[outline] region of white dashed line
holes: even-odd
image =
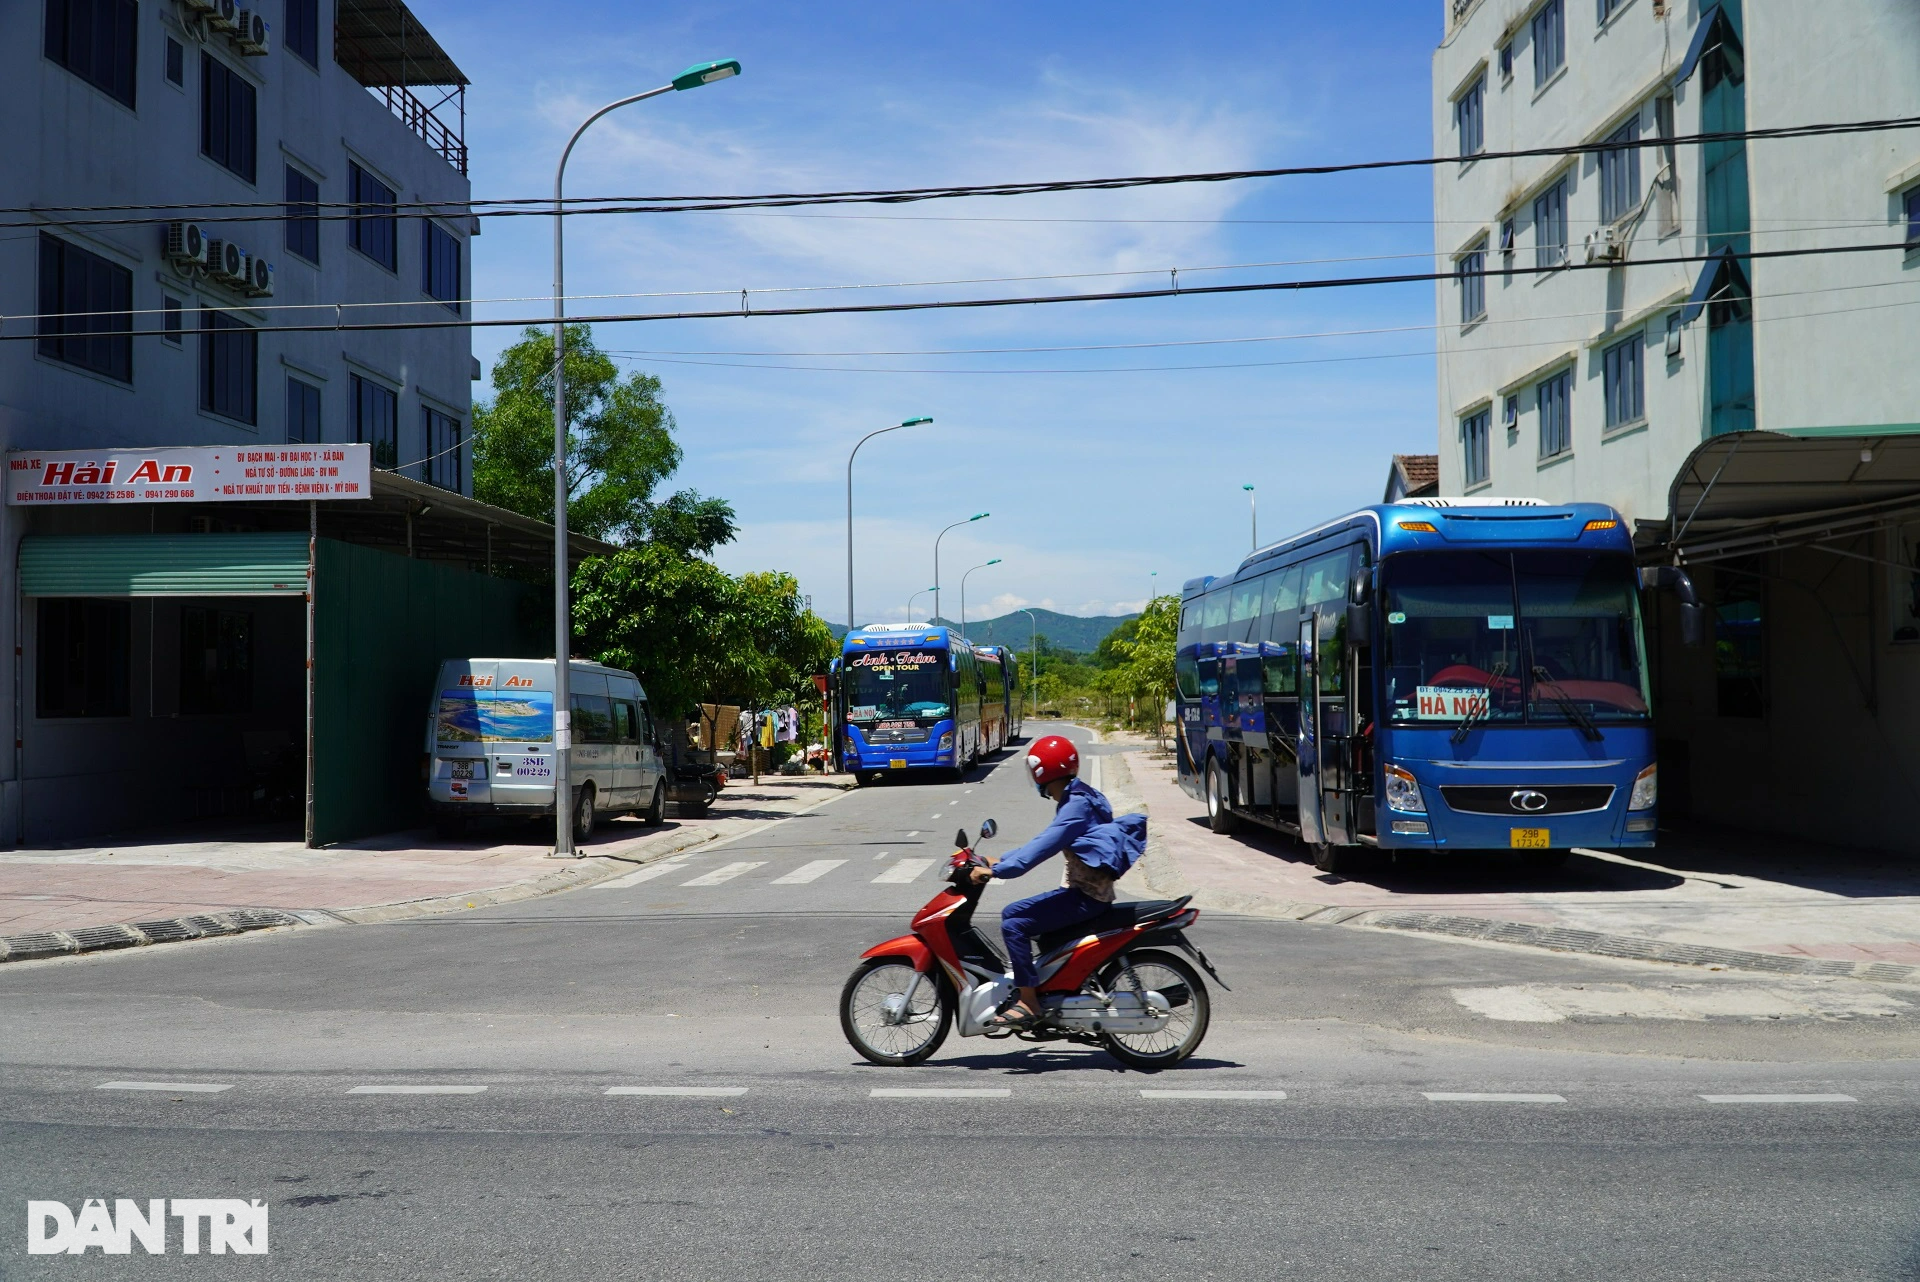
[[[774,878],[770,884],[777,885],[794,885],[810,883],[848,861],[844,859],[824,859],[809,862],[780,877]]]
[[[885,859],[889,857],[889,852],[885,851],[880,851],[875,857],[876,861]]]
[[[1796,1103],[1858,1103],[1854,1097],[1837,1093],[1810,1093],[1806,1094],[1703,1094],[1698,1097],[1709,1103],[1791,1104]]]
[[[719,885],[744,873],[763,866],[766,861],[740,861],[727,864],[681,884],[684,887],[698,887]]]
[[[1198,1090],[1142,1089],[1138,1092],[1142,1098],[1153,1099],[1249,1100],[1283,1100],[1287,1098],[1286,1092],[1279,1090]]]
[[[1008,1098],[1011,1094],[1010,1088],[873,1088],[869,1094],[869,1098]]]
[[[231,1084],[204,1083],[182,1083],[127,1081],[111,1081],[98,1084],[95,1089],[106,1090],[141,1091],[180,1093],[219,1093],[232,1089]]]
[[[873,884],[896,884],[912,882],[917,876],[934,863],[933,859],[901,859],[872,880]]]
[[[906,836],[910,838],[916,837],[920,835],[920,830],[914,830],[907,833]]]
[[[724,1097],[736,1097],[747,1093],[748,1087],[638,1086],[614,1086],[606,1088],[604,1094],[612,1096]]]
[[[1556,1094],[1437,1092],[1424,1092],[1424,1097],[1431,1102],[1491,1102],[1514,1103],[1566,1103],[1565,1097]]]
[[[610,890],[630,887],[681,869],[685,866],[684,861],[674,860],[641,868],[636,871],[589,887],[595,890]]]
[[[444,1094],[476,1094],[485,1092],[487,1087],[483,1085],[455,1085],[451,1084],[423,1085],[377,1084],[357,1086],[349,1089],[349,1094],[413,1095]]]

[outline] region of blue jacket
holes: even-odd
[[[1145,814],[1130,814],[1115,820],[1106,796],[1075,778],[1060,798],[1053,821],[1041,834],[997,862],[993,871],[996,878],[1016,878],[1062,850],[1070,850],[1090,867],[1102,869],[1117,877],[1125,873],[1145,850],[1147,821]]]

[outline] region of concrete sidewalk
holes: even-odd
[[[1105,777],[1119,809],[1135,804],[1151,813],[1149,855],[1135,874],[1141,893],[1196,895],[1196,903],[1221,911],[1435,933],[1610,955],[1782,972],[1851,975],[1891,982],[1920,982],[1920,861],[1721,830],[1660,834],[1660,847],[1631,857],[1600,851],[1579,851],[1558,871],[1531,871],[1503,856],[1363,857],[1355,872],[1341,876],[1319,873],[1305,850],[1281,834],[1245,823],[1233,835],[1215,835],[1206,826],[1204,804],[1180,790],[1171,759],[1148,741],[1129,739],[1106,744]]]
[[[211,918],[246,929],[275,924],[378,921],[508,902],[602,881],[694,845],[751,831],[841,796],[850,782],[844,776],[764,777],[759,786],[745,780],[727,786],[705,818],[670,818],[656,829],[629,818],[604,821],[577,861],[549,858],[551,833],[532,823],[478,828],[465,840],[443,840],[422,829],[310,851],[287,827],[229,828],[213,841],[174,833],[134,837],[90,847],[0,852],[0,941],[82,932],[81,939],[117,939],[111,928],[127,923],[162,923]],[[79,951],[75,948],[40,946],[36,954]],[[138,934],[118,942],[144,942]]]

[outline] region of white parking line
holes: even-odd
[[[95,1089],[108,1090],[191,1093],[219,1093],[232,1089],[231,1084],[206,1083],[182,1083],[127,1081],[110,1081],[96,1085]]]
[[[1423,1092],[1425,1098],[1432,1102],[1494,1102],[1517,1103],[1566,1103],[1565,1097],[1557,1094],[1442,1092]]]
[[[613,1086],[607,1088],[604,1093],[610,1096],[660,1096],[683,1097],[736,1097],[747,1093],[748,1087],[635,1086]]]
[[[1011,1096],[1010,1088],[875,1088],[870,1091],[869,1098],[1006,1098]]]
[[[766,861],[738,861],[727,864],[681,884],[684,887],[695,887],[719,885],[744,873],[763,866]]]
[[[1809,1093],[1805,1094],[1701,1094],[1700,1099],[1712,1103],[1788,1104],[1795,1103],[1857,1103],[1856,1099],[1849,1095],[1837,1093]]]
[[[1257,1100],[1283,1100],[1287,1098],[1286,1092],[1279,1090],[1235,1090],[1231,1089],[1209,1090],[1141,1089],[1139,1093],[1142,1098],[1151,1099]]]
[[[390,1084],[359,1085],[348,1090],[349,1094],[417,1095],[440,1094],[476,1094],[485,1092],[488,1087],[481,1085],[430,1084],[424,1085]]]
[[[844,859],[823,859],[809,862],[780,877],[774,878],[770,884],[777,885],[793,885],[810,883],[848,861]]]
[[[641,868],[636,871],[611,880],[595,884],[588,889],[609,890],[633,886],[675,871],[685,866],[684,860],[675,859]]]
[[[918,875],[935,862],[931,859],[901,859],[872,880],[872,884],[896,884],[912,882]]]

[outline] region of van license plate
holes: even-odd
[[[1550,833],[1548,829],[1540,828],[1512,828],[1510,832],[1510,848],[1521,849],[1547,849],[1550,845]]]
[[[899,769],[906,768],[908,762],[904,759],[890,759],[889,763],[889,767],[893,769]]]
[[[451,778],[469,780],[474,778],[474,761],[456,760],[451,763]]]

